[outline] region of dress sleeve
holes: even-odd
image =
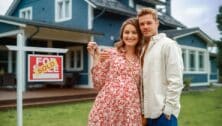
[[[91,71],[93,84],[94,88],[98,90],[98,91],[102,89],[103,85],[104,86],[108,71],[109,71],[110,59],[105,60],[104,62],[100,62],[96,65],[93,67],[92,67]]]

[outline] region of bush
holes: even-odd
[[[190,89],[190,85],[192,81],[192,78],[184,78],[183,84],[184,82],[184,86],[183,90],[188,91]]]
[[[213,87],[213,83],[211,83],[213,82],[209,83],[209,88],[212,88]]]
[[[222,83],[222,76],[219,76],[219,83]]]

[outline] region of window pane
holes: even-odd
[[[58,17],[60,20],[63,16],[62,11],[63,10],[62,7],[63,3],[62,2],[58,2]]]
[[[81,67],[81,52],[82,51],[78,50],[76,52],[76,67],[79,68]]]
[[[70,54],[70,68],[74,68],[74,64],[75,56],[74,51],[71,51]]]
[[[28,9],[27,13],[26,17],[27,15],[26,19],[31,19],[30,11]]]
[[[22,18],[25,18],[26,17],[26,13],[24,12],[22,12]]]
[[[0,51],[0,74],[3,74],[7,72],[8,70],[8,52],[6,51]]]
[[[203,52],[199,52],[199,68],[202,72],[204,69],[204,53]]]
[[[190,64],[189,65],[190,71],[194,71],[195,69],[195,52],[194,51],[190,51],[189,56],[190,54]]]
[[[68,0],[66,1],[65,2],[65,16],[66,18],[70,17],[70,11],[69,13],[70,5],[70,1]]]

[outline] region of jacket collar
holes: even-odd
[[[167,37],[166,36],[166,34],[164,33],[160,33],[156,35],[151,37],[151,41],[153,41],[155,43],[162,39],[163,38]]]

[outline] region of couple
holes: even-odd
[[[138,13],[137,18],[130,18],[123,23],[120,32],[120,41],[115,44],[116,49],[111,49],[107,51],[99,52],[98,48],[95,42],[89,42],[87,49],[88,49],[89,54],[93,56],[93,67],[91,70],[94,87],[99,91],[89,115],[88,126],[141,126],[145,117],[146,126],[177,126],[177,119],[180,109],[180,96],[183,86],[182,80],[183,70],[181,51],[176,42],[166,37],[166,34],[158,34],[158,29],[159,23],[156,10],[149,8],[144,8]],[[144,118],[140,117],[144,114]]]

